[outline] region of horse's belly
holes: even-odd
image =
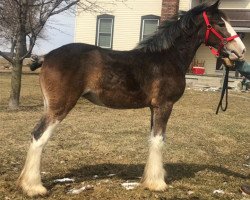
[[[90,101],[91,102],[97,105],[101,106],[105,106],[105,105],[101,100],[98,95],[92,92],[87,92],[89,93],[83,94],[83,97]]]
[[[123,109],[142,108],[148,106],[147,100],[146,99],[146,95],[139,91],[135,92],[114,91],[103,91],[97,92],[91,91],[83,95],[84,98],[97,105],[113,108],[119,109]]]

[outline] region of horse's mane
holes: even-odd
[[[199,14],[208,9],[208,8],[212,6],[204,2],[204,4],[199,5],[188,11],[182,11],[177,15],[168,20],[164,21],[159,27],[158,29],[153,35],[142,41],[137,45],[136,49],[138,49],[146,52],[147,51],[154,52],[158,51],[165,50],[173,46],[176,40],[181,34],[183,32],[190,32],[190,25],[195,25],[195,17]],[[226,16],[220,11],[218,9],[217,5],[215,9],[218,14],[224,16],[226,19]]]

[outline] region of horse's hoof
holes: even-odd
[[[46,188],[44,186],[40,185],[31,185],[33,186],[24,183],[20,183],[19,181],[18,185],[22,190],[24,193],[31,197],[40,196],[44,196],[48,193]]]
[[[44,186],[40,185],[41,186],[35,186],[31,187],[27,192],[26,190],[27,195],[31,197],[38,196],[44,196],[48,193],[46,188]]]
[[[162,181],[143,181],[142,184],[143,187],[150,190],[151,191],[165,191],[167,188],[167,183],[166,185],[165,181],[161,180]]]

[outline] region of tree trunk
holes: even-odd
[[[28,7],[27,0],[22,0],[20,5],[19,22],[20,25],[17,31],[17,40],[15,41],[16,49],[15,55],[13,60],[14,60],[13,64],[11,65],[13,66],[11,78],[11,87],[9,103],[9,108],[13,110],[14,110],[18,109],[19,105],[20,93],[21,89],[21,85],[22,67],[24,57],[27,52],[26,35],[27,15],[28,11]]]
[[[13,67],[11,77],[11,88],[10,92],[9,107],[11,110],[15,110],[18,109],[19,105],[20,93],[21,89],[21,85],[22,67],[23,61],[18,60],[12,65]]]

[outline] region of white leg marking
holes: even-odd
[[[47,97],[45,88],[44,88],[42,83],[40,80],[40,84],[43,96],[44,104],[44,111],[47,111],[47,109],[49,105],[48,98]]]
[[[46,112],[48,107],[48,104],[46,99],[44,97],[44,112]]]
[[[163,137],[161,136],[157,136],[153,137],[153,135],[150,140],[150,144],[149,155],[148,160],[146,164],[142,181],[143,186],[151,190],[157,191],[161,191],[165,190],[167,186],[164,179],[165,179],[165,171],[163,166],[162,155],[162,151],[164,144]]]
[[[47,192],[46,188],[42,185],[40,172],[40,168],[41,156],[44,145],[45,146],[53,131],[59,122],[54,123],[48,126],[48,127],[41,137],[37,140],[33,139],[29,149],[24,167],[18,180],[18,184],[24,191],[26,193],[30,196],[43,195],[45,195]]]
[[[43,94],[44,104],[44,111],[47,111],[48,105],[49,105],[48,98],[47,99],[45,91],[42,90]]]

